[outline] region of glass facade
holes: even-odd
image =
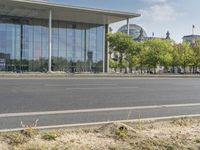
[[[48,20],[44,20],[24,18],[20,18],[4,16],[0,16],[0,71],[21,71],[25,72],[32,71],[37,71],[44,72],[48,70],[49,42],[49,35]],[[104,38],[105,38],[103,25],[88,24],[67,22],[57,21],[53,21],[52,30],[52,71],[80,72],[103,72],[103,66]]]

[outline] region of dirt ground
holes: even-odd
[[[83,127],[71,129],[45,130],[39,131],[33,128],[29,127],[19,132],[0,133],[0,150],[200,150],[200,119],[181,118],[170,121],[150,122],[122,123],[117,122],[115,123],[109,123],[101,126],[87,127]]]

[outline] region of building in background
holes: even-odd
[[[194,44],[196,40],[196,39],[200,38],[200,35],[196,35],[195,32],[195,25],[192,25],[192,34],[191,35],[187,35],[182,38],[183,40],[183,42],[189,42],[190,44]]]
[[[170,32],[168,31],[167,30],[166,37],[165,38],[159,37],[154,36],[154,32],[151,37],[147,37],[146,39],[155,39],[168,40],[172,40],[170,36]]]
[[[130,18],[138,17],[141,15],[134,13],[97,9],[57,4],[48,2],[44,0],[0,0],[0,68],[5,71],[59,71],[82,72],[94,71],[97,72],[107,72],[108,68],[108,48],[106,40],[106,34],[108,31],[109,24],[124,20],[128,20]]]
[[[188,42],[192,44],[194,44],[196,39],[199,38],[200,38],[200,35],[187,35],[183,37],[183,42]]]
[[[151,37],[149,36],[147,36],[147,34],[145,30],[140,26],[135,24],[130,24],[129,27],[129,35],[131,35],[133,39],[134,40],[140,42],[145,40],[146,39],[158,39],[167,40],[171,40],[169,31],[167,31],[166,36],[165,38],[157,37],[154,36],[154,32]],[[117,32],[128,33],[127,29],[127,25],[123,25],[123,26],[119,28]]]
[[[145,31],[141,26],[134,24],[130,24],[129,27],[129,34],[132,36],[133,40],[138,40],[138,38],[146,38],[147,36],[146,32]],[[119,28],[117,32],[128,33],[127,30],[127,25],[123,25],[123,26]],[[141,32],[142,30],[142,34]]]

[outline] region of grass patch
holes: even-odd
[[[200,126],[199,121],[187,118],[180,118],[172,121],[156,122],[139,122],[139,124],[135,123],[121,123],[119,122],[106,124],[101,126],[91,127],[78,128],[61,130],[53,130],[39,131],[34,128],[26,128],[20,132],[6,133],[0,134],[0,150],[80,150],[145,150],[194,150],[199,149],[200,145]]]
[[[7,143],[12,146],[16,146],[21,145],[27,142],[29,139],[20,133],[9,133],[11,134],[4,135],[4,138]]]
[[[44,136],[43,134],[41,138],[44,140],[49,141],[55,141],[57,137],[57,134],[53,133],[45,133]]]
[[[175,125],[183,127],[186,126],[184,127],[191,125],[193,122],[193,120],[189,118],[184,117],[182,118],[175,119],[171,122],[174,126]]]

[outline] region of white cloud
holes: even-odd
[[[157,4],[150,6],[151,7],[143,10],[139,10],[140,13],[142,14],[143,18],[149,19],[153,21],[173,21],[177,19],[177,17],[182,16],[185,14],[176,12],[174,8],[168,4],[164,3],[166,4]],[[161,0],[159,1],[163,1],[165,0]],[[154,0],[150,0],[152,1]]]

